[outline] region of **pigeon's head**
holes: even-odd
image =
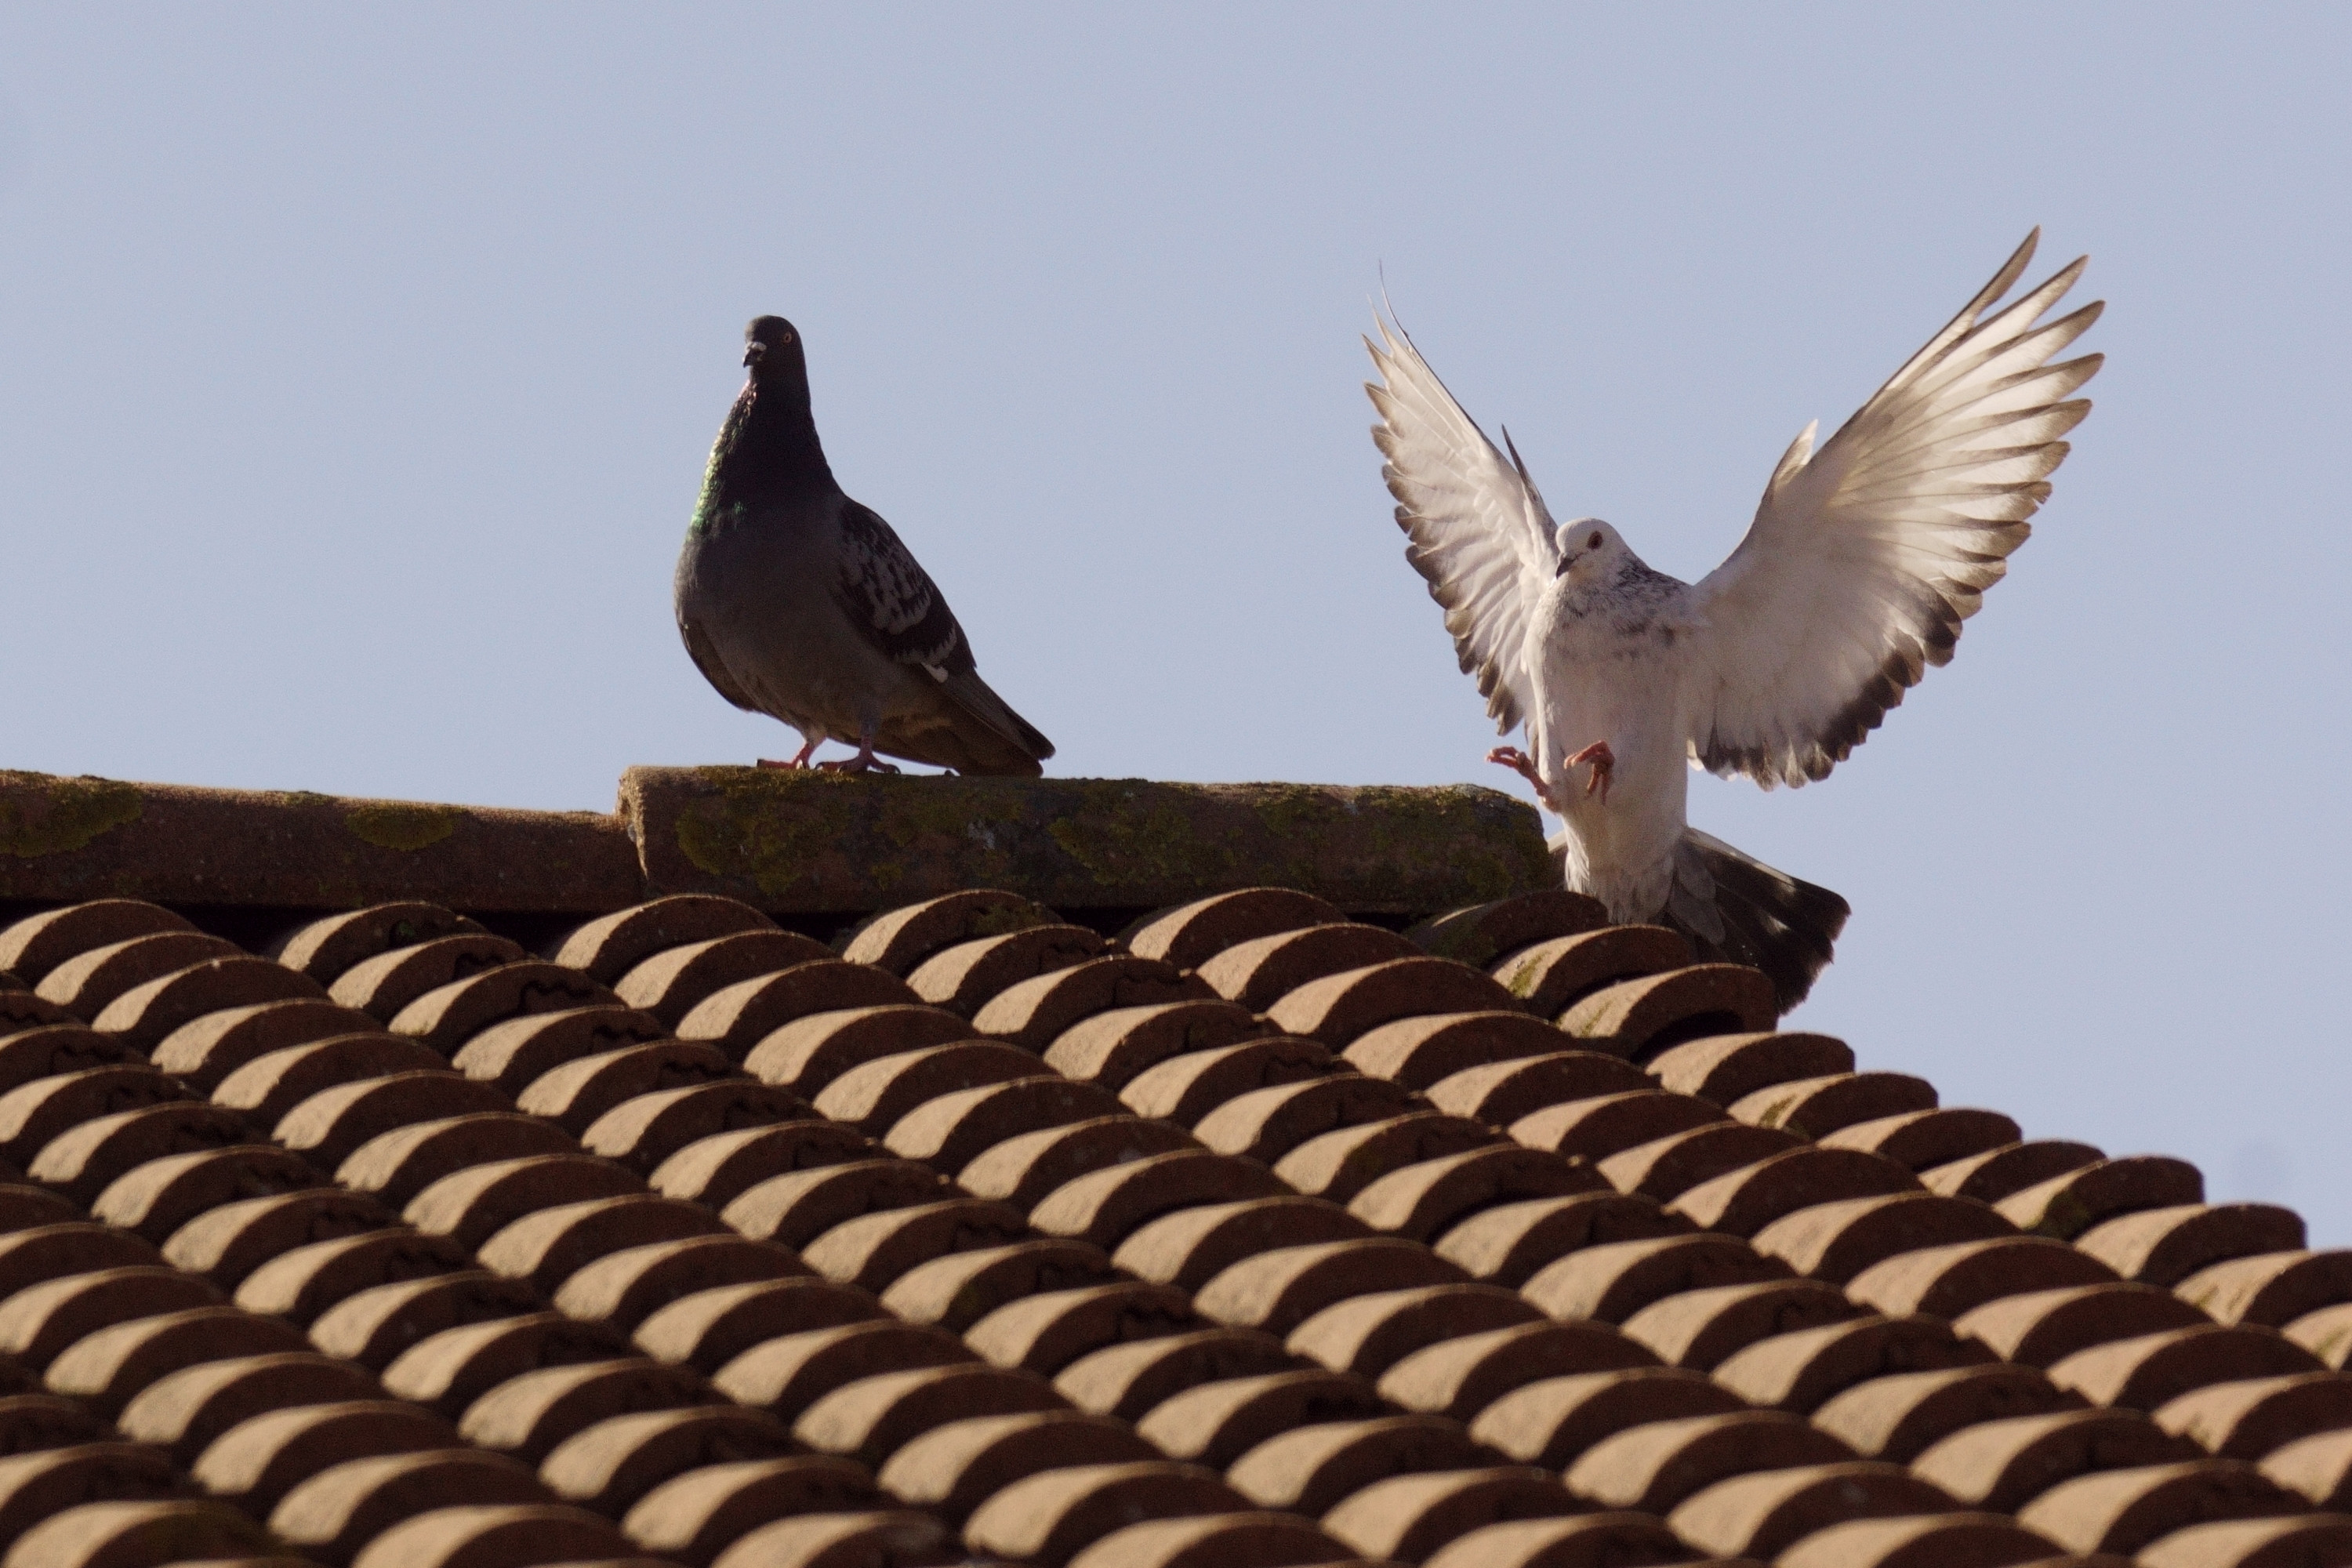
[[[761,316],[752,321],[746,329],[747,344],[742,363],[750,369],[754,382],[805,383],[806,369],[801,336],[790,321],[776,316]]]
[[[1555,574],[1580,584],[1603,581],[1612,576],[1627,548],[1614,527],[1594,517],[1575,519],[1558,527],[1555,538],[1559,561]]]

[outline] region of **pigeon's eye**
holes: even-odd
[[[1586,545],[1587,550],[1598,550],[1603,542],[1603,536],[1597,531],[1587,539]]]

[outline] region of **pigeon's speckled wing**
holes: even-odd
[[[1965,310],[1886,383],[1816,454],[1810,426],[1776,468],[1748,533],[1730,558],[1690,591],[1693,619],[1684,688],[1693,756],[1717,774],[1746,773],[1766,786],[1821,779],[1881,721],[1929,666],[1948,662],[1964,621],[2001,575],[2070,447],[2061,437],[2088,414],[2088,400],[2068,400],[2099,368],[2101,355],[2049,363],[2095,321],[2102,307],[2095,303],[2052,322],[2040,322],[2079,277],[2081,259],[1986,320],[2031,260],[2037,230]]]
[[[1508,461],[1455,401],[1403,332],[1382,321],[1381,344],[1365,343],[1384,383],[1365,387],[1381,418],[1372,433],[1386,459],[1382,474],[1398,503],[1395,519],[1410,538],[1406,558],[1428,581],[1431,595],[1444,607],[1462,669],[1475,677],[1501,733],[1512,730],[1533,702],[1527,636],[1537,602],[1557,573],[1558,555],[1552,521],[1515,452]]]
[[[931,579],[886,521],[868,508],[844,498],[840,518],[841,552],[833,595],[852,624],[877,649],[900,664],[921,668],[939,680],[974,663],[961,628]]]

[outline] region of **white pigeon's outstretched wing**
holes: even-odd
[[[1427,580],[1432,596],[1444,607],[1462,669],[1475,677],[1501,733],[1514,729],[1533,700],[1526,644],[1534,605],[1556,573],[1558,557],[1553,523],[1515,450],[1507,461],[1455,401],[1403,332],[1381,321],[1382,344],[1365,343],[1384,383],[1365,387],[1381,418],[1372,434],[1386,459],[1382,474],[1398,504],[1395,519],[1410,538],[1406,558]]]
[[[2103,307],[2095,302],[2054,321],[2037,324],[2074,284],[2085,262],[2080,259],[1990,319],[1980,319],[2024,272],[2040,235],[2037,229],[1969,306],[1887,382],[1816,454],[1810,426],[1779,463],[1749,531],[1733,555],[1690,591],[1694,618],[1685,689],[1693,756],[1717,774],[1746,773],[1766,787],[1824,778],[1933,666],[1949,661],[1964,620],[1979,607],[1983,592],[2000,578],[2070,448],[2061,437],[2088,413],[2088,400],[2066,400],[2100,368],[2099,354],[2049,363],[2092,324]]]

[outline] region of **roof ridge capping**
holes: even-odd
[[[1557,877],[1533,807],[1486,787],[1161,783],[1133,779],[861,778],[739,767],[633,767],[623,774],[615,813],[536,811],[270,791],[224,790],[0,770],[0,900],[44,903],[121,896],[168,904],[334,910],[411,898],[475,912],[602,913],[670,893],[724,894],[774,914],[870,912],[975,886],[1012,887],[1053,909],[1138,910],[1180,904],[1242,886],[1280,884],[1312,892],[1353,914],[1417,916],[1554,886]]]

